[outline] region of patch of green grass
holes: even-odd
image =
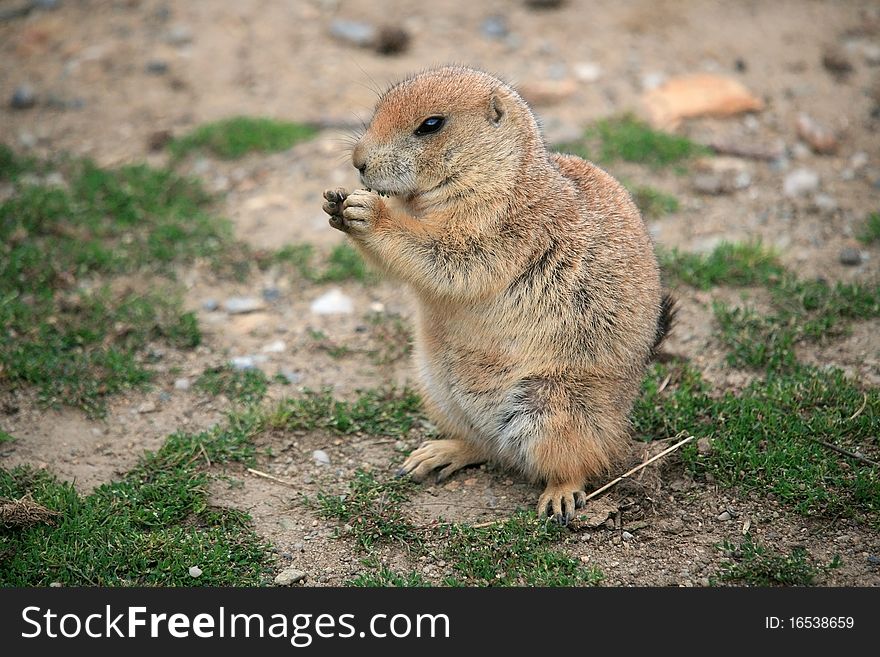
[[[368,570],[345,582],[345,586],[362,587],[428,587],[432,585],[418,572],[412,571],[405,573],[398,573],[381,564],[375,559],[364,559],[364,565]]]
[[[304,431],[323,430],[344,435],[361,433],[394,437],[404,437],[422,420],[420,400],[415,392],[409,389],[392,389],[386,389],[362,391],[354,401],[336,400],[329,389],[319,392],[306,391],[302,397],[284,400],[268,415],[267,424],[270,428],[288,431]]]
[[[880,242],[880,211],[870,213],[866,218],[865,223],[858,235],[858,239],[865,244],[872,244]]]
[[[13,150],[3,143],[0,143],[0,180],[13,181],[17,180],[21,174],[32,171],[36,166],[36,162],[31,158],[27,158],[17,155]]]
[[[13,193],[0,207],[0,386],[35,385],[44,403],[76,406],[95,416],[103,415],[107,396],[122,390],[145,385],[151,377],[142,353],[150,342],[159,341],[182,349],[198,345],[200,337],[194,314],[183,312],[177,295],[160,276],[171,276],[176,266],[199,257],[214,258],[223,250],[230,228],[205,211],[209,198],[197,183],[168,171],[144,166],[129,166],[114,170],[100,169],[88,161],[36,162],[24,160],[5,148],[0,155],[4,176],[13,179]],[[131,274],[152,281],[150,293],[110,290],[113,278]],[[30,184],[17,174],[35,168],[50,170],[64,180],[63,184]]]
[[[327,261],[326,268],[315,278],[316,282],[337,282],[350,280],[365,281],[369,278],[369,272],[359,253],[348,242],[343,242],[332,249]]]
[[[329,254],[323,267],[314,265],[315,251],[312,245],[306,244],[288,245],[273,254],[270,259],[273,262],[290,264],[300,276],[313,283],[325,283],[349,281],[369,282],[374,278],[358,252],[348,242],[343,242],[334,247]]]
[[[34,501],[61,515],[50,524],[43,523],[21,528],[0,527],[0,586],[45,586],[54,581],[67,585],[140,586],[251,586],[267,584],[272,560],[270,548],[253,532],[248,515],[235,510],[209,507],[207,499],[208,476],[201,468],[202,463],[250,459],[254,451],[250,440],[261,426],[254,415],[231,416],[228,426],[196,434],[172,434],[158,452],[145,454],[138,465],[120,481],[100,486],[89,495],[81,495],[68,483],[59,481],[44,471],[21,467],[0,471],[0,498],[17,499],[29,493]],[[198,566],[203,572],[197,579],[189,574],[190,566]]]
[[[195,382],[196,388],[214,396],[222,394],[234,401],[242,403],[255,403],[263,399],[268,389],[269,381],[267,376],[259,369],[239,370],[227,365],[205,371]]]
[[[635,403],[631,417],[635,436],[639,439],[649,441],[672,437],[685,430],[695,433],[699,427],[711,423],[711,412],[714,402],[710,394],[712,388],[703,380],[699,371],[686,363],[652,363],[642,385],[642,393]]]
[[[593,159],[605,163],[621,160],[661,167],[679,163],[698,155],[710,154],[710,150],[686,138],[655,130],[642,121],[631,115],[627,114],[599,120],[587,130],[582,141],[558,145],[557,149],[577,155],[586,159]]]
[[[630,192],[635,203],[643,215],[648,218],[656,218],[675,213],[679,208],[679,203],[676,197],[649,186],[642,185],[630,187]]]
[[[721,483],[764,494],[771,493],[806,516],[849,517],[880,527],[880,468],[836,452],[816,441],[821,441],[852,452],[860,452],[875,461],[880,460],[880,447],[876,442],[877,427],[880,423],[880,389],[872,388],[863,391],[838,370],[820,370],[800,365],[796,370],[783,376],[774,375],[751,383],[740,395],[725,394],[706,410],[715,421],[700,432],[714,439],[711,453],[703,457],[693,449],[686,449],[682,456],[693,465],[712,474]]]
[[[754,541],[751,534],[747,534],[742,542],[738,546],[728,541],[723,542],[722,548],[732,560],[723,563],[717,576],[718,580],[756,586],[809,586],[815,584],[818,577],[839,566],[840,562],[837,556],[828,565],[816,565],[803,547],[796,547],[788,554],[776,553]]]
[[[823,281],[801,281],[787,275],[770,287],[774,310],[768,313],[759,313],[747,307],[733,307],[720,303],[715,304],[714,311],[720,330],[720,338],[729,350],[727,361],[733,366],[778,372],[794,368],[797,363],[795,348],[801,342],[822,340],[845,333],[851,320],[874,318],[880,316],[880,285],[860,282],[829,284]]]
[[[880,388],[862,389],[837,370],[825,370],[799,365],[793,370],[756,380],[739,393],[712,394],[696,370],[686,366],[654,364],[645,382],[643,395],[634,408],[632,419],[637,434],[647,440],[670,437],[684,430],[698,438],[710,438],[712,450],[701,455],[693,444],[682,447],[682,459],[698,473],[711,473],[717,482],[751,493],[771,494],[805,516],[848,517],[880,527],[880,468],[839,453],[816,441],[821,441],[877,461],[880,457],[876,434],[880,421]]]
[[[414,528],[403,512],[401,506],[408,501],[408,494],[414,484],[408,479],[395,479],[380,481],[371,473],[359,470],[349,485],[348,492],[340,495],[319,492],[316,497],[315,505],[320,516],[324,518],[335,519],[346,523],[347,535],[351,536],[362,549],[368,550],[378,543],[396,542],[408,546],[418,544],[419,540]]]
[[[275,152],[287,150],[297,143],[312,138],[318,131],[313,127],[297,123],[263,118],[244,117],[240,116],[205,124],[198,127],[185,136],[172,140],[169,144],[169,149],[174,159],[179,159],[196,150],[203,150],[225,159],[236,159],[252,152]]]
[[[766,285],[781,278],[785,272],[775,252],[765,247],[759,242],[741,244],[724,242],[718,245],[709,254],[683,253],[675,249],[671,251],[657,250],[661,265],[666,276],[672,280],[705,290],[719,285],[740,286]]]
[[[0,444],[15,442],[15,438],[11,435],[0,429]]]
[[[485,527],[473,527],[461,524],[448,525],[442,530],[442,539],[445,545],[445,558],[457,573],[456,584],[471,586],[583,586],[597,585],[604,577],[598,569],[585,567],[579,561],[551,548],[569,531],[555,523],[537,519],[534,514],[520,511],[505,522]]]
[[[307,332],[312,342],[312,350],[326,352],[331,358],[340,359],[350,354],[353,351],[348,347],[337,343],[331,340],[323,331],[309,328]]]

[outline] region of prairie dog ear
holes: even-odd
[[[495,125],[499,125],[502,121],[507,113],[511,102],[511,98],[509,90],[503,87],[498,87],[492,92],[487,110],[487,117],[490,122]]]

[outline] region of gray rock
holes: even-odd
[[[190,576],[194,578],[196,578],[200,577],[203,572],[198,566],[191,566],[188,571]]]
[[[180,46],[188,44],[193,41],[193,34],[191,29],[185,25],[174,25],[165,33],[165,41],[171,45]]]
[[[276,287],[272,286],[272,287],[263,288],[262,293],[263,299],[268,302],[272,302],[276,301],[280,298],[281,294],[280,290]]]
[[[862,262],[862,255],[859,249],[851,247],[844,247],[839,254],[839,262],[846,266],[859,266]]]
[[[340,40],[359,47],[371,47],[375,41],[377,33],[377,29],[374,25],[364,22],[342,19],[334,19],[330,25],[330,31],[331,35]]]
[[[14,109],[25,109],[32,108],[36,103],[36,93],[32,86],[24,83],[15,89],[10,100],[10,106]]]
[[[330,465],[330,457],[325,451],[321,450],[315,450],[312,455],[314,461],[319,464],[326,465]]]
[[[274,580],[276,585],[281,586],[288,586],[305,580],[308,574],[293,567],[289,567],[281,571]]]
[[[875,567],[880,567],[880,556],[872,555],[868,555],[867,560],[868,564]]]
[[[158,408],[155,402],[149,401],[144,402],[138,407],[137,412],[141,414],[144,414],[156,412]]]
[[[216,299],[210,298],[202,301],[202,308],[207,311],[210,312],[216,311],[219,307],[219,303]]]
[[[159,393],[159,401],[165,403],[163,402],[167,402],[171,400],[171,395],[167,391],[163,391]]]
[[[792,171],[785,177],[783,185],[783,191],[785,195],[790,198],[795,198],[804,196],[817,190],[819,185],[820,180],[819,175],[815,171],[803,168],[799,168]]]
[[[705,456],[712,452],[712,445],[710,439],[707,437],[702,437],[698,439],[697,444],[698,453]]]
[[[163,60],[151,60],[146,63],[145,69],[147,73],[155,75],[163,75],[167,73],[169,69],[169,66],[167,62]]]
[[[505,38],[510,33],[505,16],[499,15],[492,15],[487,18],[481,23],[480,28],[481,33],[488,38],[499,39]]]
[[[821,193],[814,196],[813,203],[817,211],[823,214],[829,215],[833,214],[837,211],[838,207],[837,201],[831,196],[827,194]]]
[[[177,390],[185,391],[190,389],[191,383],[188,378],[179,378],[174,381],[174,388]]]
[[[299,383],[302,379],[302,375],[298,372],[288,368],[281,368],[279,373],[287,380],[287,382],[294,385]]]
[[[631,533],[627,531],[623,531],[621,535],[622,540],[628,542],[633,540],[635,536]]]
[[[718,521],[727,521],[731,520],[732,516],[730,512],[728,511],[724,511],[717,516]]]
[[[224,301],[223,306],[224,310],[231,314],[244,314],[264,309],[264,301],[255,297],[230,297]]]

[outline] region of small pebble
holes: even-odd
[[[201,305],[204,310],[208,312],[216,311],[219,307],[219,303],[216,299],[210,298],[202,301]]]
[[[281,368],[279,372],[287,381],[290,384],[294,385],[299,383],[302,379],[302,375],[298,372],[288,368]]]
[[[621,537],[623,540],[628,542],[633,540],[635,536],[631,533],[627,531],[623,531],[621,534]]]
[[[51,582],[49,585],[50,587],[55,588],[60,588],[64,585],[60,582],[55,581],[57,582]]]
[[[843,49],[835,45],[826,47],[821,60],[824,67],[838,79],[842,79],[848,76],[853,70],[853,66]]]
[[[867,558],[867,562],[872,566],[876,567],[880,567],[880,556],[873,555],[869,555]]]
[[[252,356],[244,356],[234,357],[230,359],[229,363],[232,368],[239,371],[257,370],[259,364],[265,363],[267,359],[265,356],[259,355],[254,355]]]
[[[281,294],[280,290],[276,287],[267,287],[262,290],[262,295],[264,300],[268,302],[276,301],[280,298]]]
[[[179,390],[185,391],[190,389],[191,383],[188,378],[179,378],[174,381],[174,389]]]
[[[146,401],[139,406],[137,410],[139,414],[146,414],[156,412],[158,409],[157,405],[151,401]]]
[[[344,294],[340,289],[334,288],[316,299],[311,303],[310,308],[312,313],[321,315],[326,314],[351,314],[355,308],[352,299]]]
[[[281,571],[274,580],[277,585],[282,586],[288,586],[297,583],[306,579],[307,575],[306,573],[293,567],[289,567]]]
[[[168,63],[162,60],[150,60],[146,65],[145,69],[147,73],[154,75],[163,75],[167,73],[169,69]]]
[[[814,191],[818,188],[820,179],[818,173],[808,169],[800,168],[794,170],[785,176],[783,187],[783,191],[786,196],[792,198],[803,196]]]
[[[508,35],[509,31],[506,20],[502,15],[494,15],[485,19],[480,26],[481,33],[488,38],[498,39],[502,39]]]
[[[697,444],[698,453],[705,456],[712,452],[712,447],[710,439],[707,437],[702,437],[698,439]]]
[[[330,457],[325,451],[321,450],[315,450],[312,455],[313,460],[319,464],[326,465],[330,465]]]
[[[172,45],[179,46],[188,44],[192,42],[193,38],[192,30],[188,27],[184,25],[174,25],[165,33],[165,41]]]
[[[727,521],[731,520],[732,516],[729,511],[724,511],[717,516],[718,521]]]
[[[189,569],[189,575],[194,578],[197,578],[201,576],[203,572],[198,566],[191,566]]]
[[[851,247],[844,247],[839,254],[839,262],[846,266],[859,266],[862,262],[862,256],[859,249]]]
[[[353,45],[361,47],[370,47],[376,38],[377,28],[369,23],[343,19],[334,19],[330,25],[330,32],[332,36]]]
[[[14,109],[25,109],[32,108],[36,103],[36,94],[34,90],[30,85],[25,84],[17,87],[14,91],[10,101],[10,106]]]
[[[285,351],[286,347],[286,343],[282,340],[276,340],[264,346],[261,350],[265,353],[280,353]]]
[[[831,196],[827,194],[821,193],[814,196],[813,203],[815,207],[820,213],[828,215],[834,214],[837,211],[838,207],[837,201]]]
[[[231,314],[243,314],[253,312],[264,308],[264,304],[262,300],[255,297],[230,297],[224,301],[223,306],[224,310]]]

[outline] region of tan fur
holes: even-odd
[[[415,360],[427,413],[450,440],[426,443],[406,460],[402,470],[419,478],[444,465],[444,473],[490,458],[548,486],[539,501],[539,513],[551,512],[562,520],[572,517],[586,482],[605,473],[629,451],[628,417],[657,334],[661,297],[658,267],[646,229],[627,191],[606,172],[575,156],[548,153],[532,112],[513,88],[485,73],[456,66],[423,72],[391,88],[379,99],[373,119],[352,153],[367,190],[325,192],[332,226],[346,231],[367,260],[413,288],[419,302],[415,331]],[[416,136],[413,132],[430,116],[445,116],[444,126],[432,135]]]

